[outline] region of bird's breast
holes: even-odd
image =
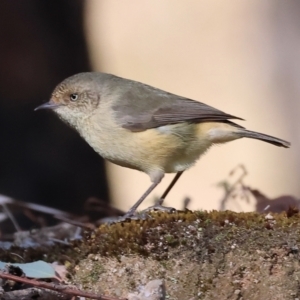
[[[195,163],[199,156],[206,151],[210,144],[204,140],[199,140],[197,136],[197,127],[193,124],[183,124],[169,125],[150,129],[140,132],[132,132],[119,126],[111,119],[96,122],[89,120],[87,124],[81,126],[85,130],[79,130],[84,139],[89,143],[92,148],[104,158],[118,165],[150,173],[154,170],[159,169],[166,173],[171,173],[185,170]]]

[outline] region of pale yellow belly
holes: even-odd
[[[192,166],[203,153],[214,143],[224,142],[234,139],[230,134],[232,127],[226,124],[210,122],[212,123],[192,124],[183,123],[181,124],[169,125],[151,129],[140,132],[132,132],[126,129],[116,126],[111,126],[107,129],[100,127],[96,130],[98,132],[92,136],[84,135],[87,142],[104,158],[118,165],[142,171],[149,174],[156,170],[160,170],[165,173],[173,173],[185,170]]]
[[[110,133],[115,138],[106,139],[102,139],[106,146],[101,149],[95,150],[105,158],[114,163],[123,166],[143,171],[148,173],[155,169],[159,169],[166,173],[172,173],[185,170],[194,164],[201,154],[205,152],[212,143],[204,139],[199,139],[197,132],[197,125],[170,125],[159,128],[151,129],[141,132],[131,132],[122,128],[122,134],[115,132]],[[102,150],[107,147],[108,150]]]

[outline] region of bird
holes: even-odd
[[[161,181],[166,173],[177,173],[157,204],[157,207],[163,209],[162,205],[164,200],[183,172],[193,166],[196,162],[212,145],[226,143],[243,137],[260,140],[280,147],[289,148],[290,142],[268,135],[248,130],[232,121],[243,119],[227,113],[201,102],[173,94],[140,82],[101,72],[83,72],[67,78],[57,85],[53,91],[49,101],[39,106],[34,110],[49,109],[55,112],[59,118],[74,128],[89,145],[100,155],[105,159],[120,166],[145,172],[150,177],[151,185],[128,211],[125,216],[131,218],[139,206]]]

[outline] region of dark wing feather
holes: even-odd
[[[229,123],[240,128],[240,126],[227,120],[232,119],[243,119],[225,113],[203,103],[175,95],[135,81],[127,81],[127,85],[123,87],[117,101],[118,104],[112,107],[116,114],[116,120],[122,127],[132,131],[141,131],[166,125],[181,123],[185,122],[194,123],[207,122],[212,121]]]

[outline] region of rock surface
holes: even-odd
[[[88,234],[84,244],[78,245],[77,251],[81,254],[80,262],[74,267],[72,280],[78,286],[97,293],[118,296],[136,300],[176,299],[180,300],[201,299],[242,299],[269,300],[296,299],[300,297],[300,265],[299,261],[300,217],[297,211],[265,216],[257,213],[209,212],[188,212],[164,213],[153,213],[148,220],[133,221],[101,226],[96,233]]]

